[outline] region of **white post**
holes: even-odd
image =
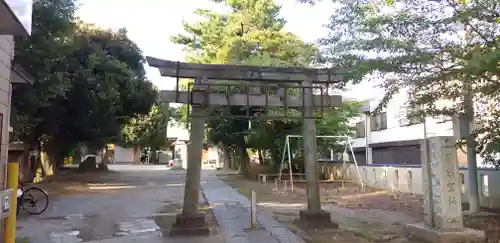
[[[288,158],[289,170],[289,174],[291,189],[291,191],[294,191],[293,180],[293,176],[292,167],[291,163],[292,163],[290,147],[290,140],[288,136],[286,139],[286,140],[288,151]]]
[[[358,178],[360,182],[362,191],[364,191],[364,183],[360,173],[357,161],[351,144],[351,138],[349,137],[348,136],[347,141],[348,145],[351,152],[352,157],[353,155],[353,160],[354,160],[358,176]]]
[[[256,207],[257,202],[256,201],[256,194],[255,189],[251,189],[251,222],[250,228],[255,228],[257,224]]]
[[[365,112],[365,148],[366,164],[372,164],[372,152],[370,146],[369,146],[371,142],[371,116],[369,112],[369,110],[366,114]]]
[[[288,150],[287,151],[288,141],[287,143],[288,139],[288,136],[286,136],[285,143],[285,145],[283,149],[282,159],[281,161],[279,173],[279,178],[281,181],[282,174],[283,164],[285,160],[286,153]]]

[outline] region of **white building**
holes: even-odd
[[[357,160],[359,164],[385,164],[416,165],[420,165],[420,141],[425,138],[424,131],[426,130],[426,137],[445,136],[453,136],[453,125],[451,120],[427,118],[425,124],[425,130],[423,122],[419,119],[407,119],[407,115],[410,111],[408,104],[408,96],[405,92],[401,92],[392,99],[387,106],[381,113],[374,117],[366,115],[358,118],[356,125],[356,135],[353,141],[353,147]],[[373,97],[368,97],[370,112],[380,103],[384,92],[376,88],[372,88]],[[368,153],[365,152],[368,147]]]
[[[369,117],[367,114],[356,119],[356,135],[353,139],[353,148],[358,164],[389,165],[420,165],[420,142],[426,137],[455,136],[458,140],[458,119],[444,118],[437,119],[431,117],[425,118],[425,127],[421,119],[408,119],[407,115],[410,111],[408,104],[408,94],[403,91],[392,98],[387,106],[381,113],[374,117]],[[370,111],[377,107],[384,95],[384,90],[374,86],[377,84],[363,83],[351,87],[343,95],[347,98],[361,100],[368,100]],[[459,149],[457,149],[458,156],[460,167],[466,167],[466,154]],[[477,160],[480,167],[485,167],[482,163],[482,159],[478,156]]]
[[[420,148],[420,142],[424,137],[424,124],[416,120],[411,121],[406,118],[408,95],[402,91],[392,99],[380,115],[370,118],[366,116],[357,118],[357,135],[353,140],[353,148],[359,167],[359,173],[364,183],[377,188],[419,194],[423,194]],[[500,180],[500,172],[490,168],[480,168],[478,172],[480,192],[480,203],[482,207],[500,208]],[[373,84],[364,83],[353,87],[343,94],[346,98],[361,100],[368,100],[372,109],[378,105],[383,95],[383,90],[373,87]],[[426,118],[426,137],[449,136],[457,136],[453,131],[458,131],[457,120],[449,120]],[[466,154],[457,149],[458,162],[461,167],[460,174],[460,179],[463,203],[468,201],[466,184],[468,180],[466,165]],[[358,169],[353,165],[351,169],[351,175],[355,180],[358,175]],[[480,157],[478,159],[478,167],[483,167]],[[368,154],[366,154],[366,147],[368,147]]]

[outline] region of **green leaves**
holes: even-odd
[[[434,116],[448,116],[462,112],[466,86],[472,84],[477,111],[476,119],[487,126],[480,136],[484,136],[500,125],[500,120],[496,119],[496,108],[490,103],[499,99],[498,85],[499,65],[499,38],[500,26],[497,22],[500,4],[497,0],[468,1],[446,0],[433,1],[429,0],[405,0],[393,1],[364,0],[346,2],[332,14],[328,27],[330,31],[329,36],[319,40],[325,50],[324,55],[327,63],[337,63],[342,67],[351,70],[346,81],[354,83],[366,82],[372,80],[381,81],[381,87],[385,89],[385,95],[377,110],[381,109],[397,94],[404,90],[412,98],[407,102],[412,106],[425,106],[424,113]],[[484,141],[480,143],[489,143],[492,141]]]
[[[293,34],[284,30],[285,20],[279,16],[280,8],[273,0],[232,0],[225,3],[232,11],[221,13],[208,10],[198,10],[194,12],[203,19],[197,23],[183,25],[187,35],[178,35],[172,38],[175,43],[185,45],[189,62],[204,63],[224,63],[272,66],[302,67],[312,65],[318,56],[318,48],[314,44],[306,43]],[[255,149],[267,150],[274,160],[279,159],[285,136],[289,134],[301,134],[301,123],[296,121],[264,121],[252,120],[252,128],[248,128],[248,120],[225,118],[226,113],[245,115],[245,111],[238,107],[220,109],[214,109],[214,114],[207,120],[206,131],[206,136],[209,143],[216,144],[222,143],[227,146],[240,149],[248,147]],[[342,109],[333,109],[328,111],[328,114],[324,121],[319,121],[318,127],[322,127],[320,132],[348,134],[351,129],[347,122],[350,117],[355,116]],[[186,116],[187,108],[183,107],[180,111]],[[262,107],[253,107],[253,112],[258,111]],[[198,47],[194,48],[193,42],[198,43]]]
[[[30,144],[42,140],[59,154],[66,155],[78,144],[85,144],[93,148],[100,148],[120,135],[121,129],[130,119],[141,114],[148,114],[157,95],[150,82],[145,79],[144,59],[137,45],[128,38],[124,29],[116,31],[104,30],[80,21],[76,23],[74,18],[75,4],[72,0],[50,1],[43,0],[34,2],[33,17],[33,34],[26,39],[16,41],[15,62],[21,65],[37,82],[31,87],[20,86],[14,87],[13,104],[16,110],[17,122],[14,126],[18,138]]]
[[[119,144],[125,147],[140,145],[142,147],[151,147],[157,149],[165,148],[167,144],[166,134],[167,130],[167,121],[174,116],[174,109],[172,108],[155,105],[148,114],[140,115],[129,120],[126,126],[123,127],[122,134],[122,138]]]

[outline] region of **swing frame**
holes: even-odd
[[[352,146],[352,138],[349,136],[345,136],[323,135],[317,135],[316,140],[319,138],[326,138],[345,139],[345,146],[343,154],[342,163],[345,167],[346,161],[344,155],[350,153],[352,155],[361,188],[364,189],[364,185],[359,168]],[[290,185],[293,192],[294,188],[293,178],[292,165],[292,157],[290,143],[290,138],[303,138],[303,135],[287,135],[285,138],[285,145],[283,149],[283,153],[281,162],[280,166],[279,179],[280,181],[282,177],[283,165],[285,162],[285,157],[287,158],[289,171]],[[332,153],[330,157],[333,157]]]

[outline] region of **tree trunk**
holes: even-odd
[[[151,152],[150,163],[153,164],[160,164],[158,163],[157,152],[157,148],[153,148],[155,147],[151,148]]]
[[[73,164],[80,164],[81,162],[81,157],[82,159],[81,155],[82,155],[80,146],[78,146],[74,149],[73,156]]]
[[[281,151],[282,153],[281,149],[277,148],[274,148],[270,149],[271,157],[272,161],[271,162],[271,166],[275,172],[279,172],[281,164],[282,159],[281,156],[282,156]],[[286,157],[284,163],[288,163]]]
[[[219,147],[222,153],[222,157],[223,163],[225,169],[230,169],[232,167],[231,164],[231,160],[229,148],[226,144],[222,143],[219,143]]]
[[[141,149],[140,145],[136,145],[134,148],[134,159],[133,163],[135,164],[139,164],[140,162],[141,153]]]
[[[49,162],[50,166],[51,165],[54,176],[55,175],[59,173],[64,164],[64,157],[60,156],[56,151],[47,150],[47,155]]]
[[[24,142],[23,147],[23,152],[19,162],[20,164],[20,177],[22,181],[28,181],[32,182],[34,177],[34,173],[32,173],[32,170],[30,160],[30,144]]]
[[[245,178],[250,179],[255,179],[255,175],[253,175],[251,167],[250,158],[245,146],[238,146],[237,149],[239,153],[241,160],[241,170]]]
[[[264,158],[263,151],[262,149],[258,149],[257,151],[259,160],[259,164],[261,165],[265,165],[266,163]]]
[[[109,151],[107,145],[106,146],[103,150],[101,150],[99,154],[101,155],[101,162],[98,166],[99,169],[102,170],[108,170],[109,156]]]

